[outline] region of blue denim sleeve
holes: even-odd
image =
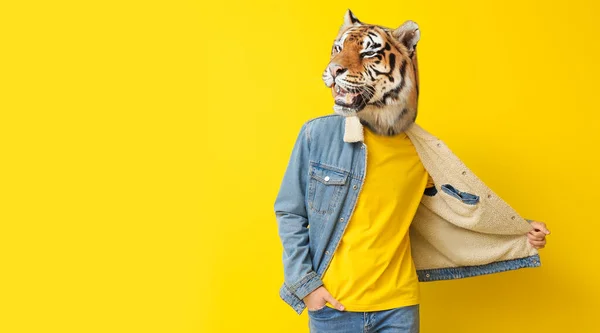
[[[294,145],[274,206],[278,227],[278,231],[283,247],[284,285],[290,293],[300,300],[323,284],[320,278],[313,269],[312,261],[309,250],[308,218],[305,202],[305,192],[308,174],[310,134],[307,122],[302,127]]]

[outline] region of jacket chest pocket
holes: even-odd
[[[323,215],[327,215],[332,214],[340,203],[342,196],[347,185],[348,172],[317,164],[311,164],[309,171],[310,178],[307,199],[308,205],[311,211]]]

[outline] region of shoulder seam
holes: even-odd
[[[309,123],[319,119],[331,117],[341,116],[337,114],[328,114],[330,115],[325,115],[312,118],[306,121],[306,123]]]

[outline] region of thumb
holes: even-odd
[[[344,309],[344,306],[338,301],[328,292],[327,292],[324,297],[326,301],[333,305],[335,308],[341,311],[345,310]]]

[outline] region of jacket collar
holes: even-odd
[[[345,119],[344,135],[343,140],[345,142],[364,142],[364,129],[359,119],[355,114],[351,116],[346,116]],[[416,137],[425,141],[435,141],[439,139],[434,136],[415,123],[414,123],[405,131],[412,137]]]
[[[345,117],[345,124],[343,142],[360,142],[364,141],[364,130],[363,126],[360,122],[359,118],[355,115]]]

